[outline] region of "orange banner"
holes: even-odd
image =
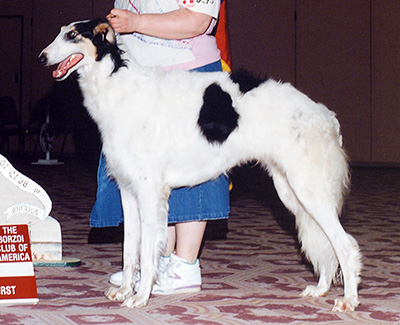
[[[220,10],[217,27],[215,36],[217,41],[217,45],[221,53],[221,57],[223,68],[223,70],[227,70],[230,71],[231,63],[231,56],[229,36],[227,8],[227,1],[222,1],[221,4]]]

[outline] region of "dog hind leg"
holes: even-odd
[[[331,285],[334,280],[339,264],[334,249],[327,236],[322,229],[309,214],[305,213],[300,218],[297,214],[296,223],[300,241],[302,245],[302,250],[307,258],[312,264],[314,268],[314,272],[319,276],[319,280],[317,286],[312,285],[308,285],[301,294],[303,296],[309,296],[314,297],[323,296],[329,290]]]
[[[288,182],[302,206],[318,225],[329,240],[332,247],[325,256],[320,254],[325,254],[324,249],[329,245],[327,240],[323,241],[323,234],[319,231],[313,232],[318,229],[315,225],[310,227],[306,220],[301,220],[301,214],[296,216],[299,222],[303,238],[317,235],[322,242],[313,244],[311,238],[311,244],[304,247],[306,256],[310,256],[313,264],[322,264],[323,268],[319,267],[319,271],[325,278],[314,291],[311,287],[303,293],[308,294],[317,294],[325,286],[330,286],[336,259],[338,260],[343,275],[344,289],[344,298],[335,300],[334,311],[353,311],[359,304],[357,288],[360,281],[361,263],[361,257],[357,243],[351,236],[346,233],[340,223],[338,214],[342,207],[344,187],[347,182],[347,166],[344,160],[327,157],[321,163],[310,165],[314,168],[307,168],[307,166],[297,166],[297,170],[291,170]],[[316,261],[312,261],[314,253],[316,256]],[[333,158],[340,156],[337,151]],[[327,262],[332,258],[331,265]]]
[[[341,312],[346,311],[353,311],[359,304],[357,288],[360,282],[360,278],[361,270],[362,266],[361,255],[357,241],[349,234],[346,233],[346,243],[344,243],[344,250],[345,254],[343,254],[344,258],[343,264],[347,263],[350,267],[345,271],[343,267],[342,267],[344,283],[344,298],[339,298],[335,299],[335,304],[332,310]],[[342,264],[342,260],[340,263]]]
[[[316,218],[318,223],[327,235],[334,249],[335,253],[340,265],[343,276],[344,292],[344,298],[339,298],[335,299],[335,304],[333,308],[333,311],[345,312],[352,311],[359,305],[358,294],[358,285],[360,281],[361,263],[361,257],[357,243],[350,235],[346,233],[340,223],[336,213],[332,208],[327,210],[313,213]]]
[[[284,204],[296,217],[296,224],[298,231],[298,235],[302,250],[307,258],[313,266],[315,272],[319,277],[319,281],[317,286],[313,286],[309,285],[302,293],[303,296],[323,296],[329,289],[338,267],[338,262],[332,247],[326,235],[315,221],[305,210],[299,201],[288,182],[287,178],[278,167],[269,165],[269,172],[273,179],[276,190],[281,200]]]

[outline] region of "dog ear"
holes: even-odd
[[[115,36],[114,32],[112,28],[108,23],[105,22],[98,25],[94,28],[94,36],[99,35],[101,35],[103,41],[105,40],[110,43],[113,44],[115,44]]]

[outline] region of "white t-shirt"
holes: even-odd
[[[137,33],[120,35],[125,50],[129,51],[138,62],[146,66],[161,66],[166,70],[178,68],[189,70],[220,60],[220,53],[217,47],[215,38],[211,34],[217,20],[220,6],[220,0],[115,0],[114,7],[121,9],[126,9],[138,14],[147,13],[165,13],[185,7],[190,10],[210,15],[214,18],[211,23],[206,33],[190,39],[178,40],[170,40],[162,39]]]

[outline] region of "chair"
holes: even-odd
[[[12,136],[18,136],[18,153],[21,149],[22,139],[22,130],[20,122],[17,111],[16,105],[13,97],[9,96],[2,96],[0,99],[0,149],[4,150],[5,147],[7,153],[10,153],[10,142],[9,138]]]
[[[33,151],[33,156],[36,156],[36,152],[40,142],[40,135],[42,127],[46,123],[50,124],[52,129],[55,133],[56,136],[63,135],[63,139],[61,149],[59,155],[60,160],[63,154],[68,135],[73,135],[74,131],[73,125],[71,121],[71,117],[68,113],[68,108],[65,108],[66,99],[54,94],[54,87],[52,90],[51,94],[40,99],[32,112],[30,122],[25,128],[26,135],[35,135],[36,139]],[[66,83],[64,82],[64,88]]]

